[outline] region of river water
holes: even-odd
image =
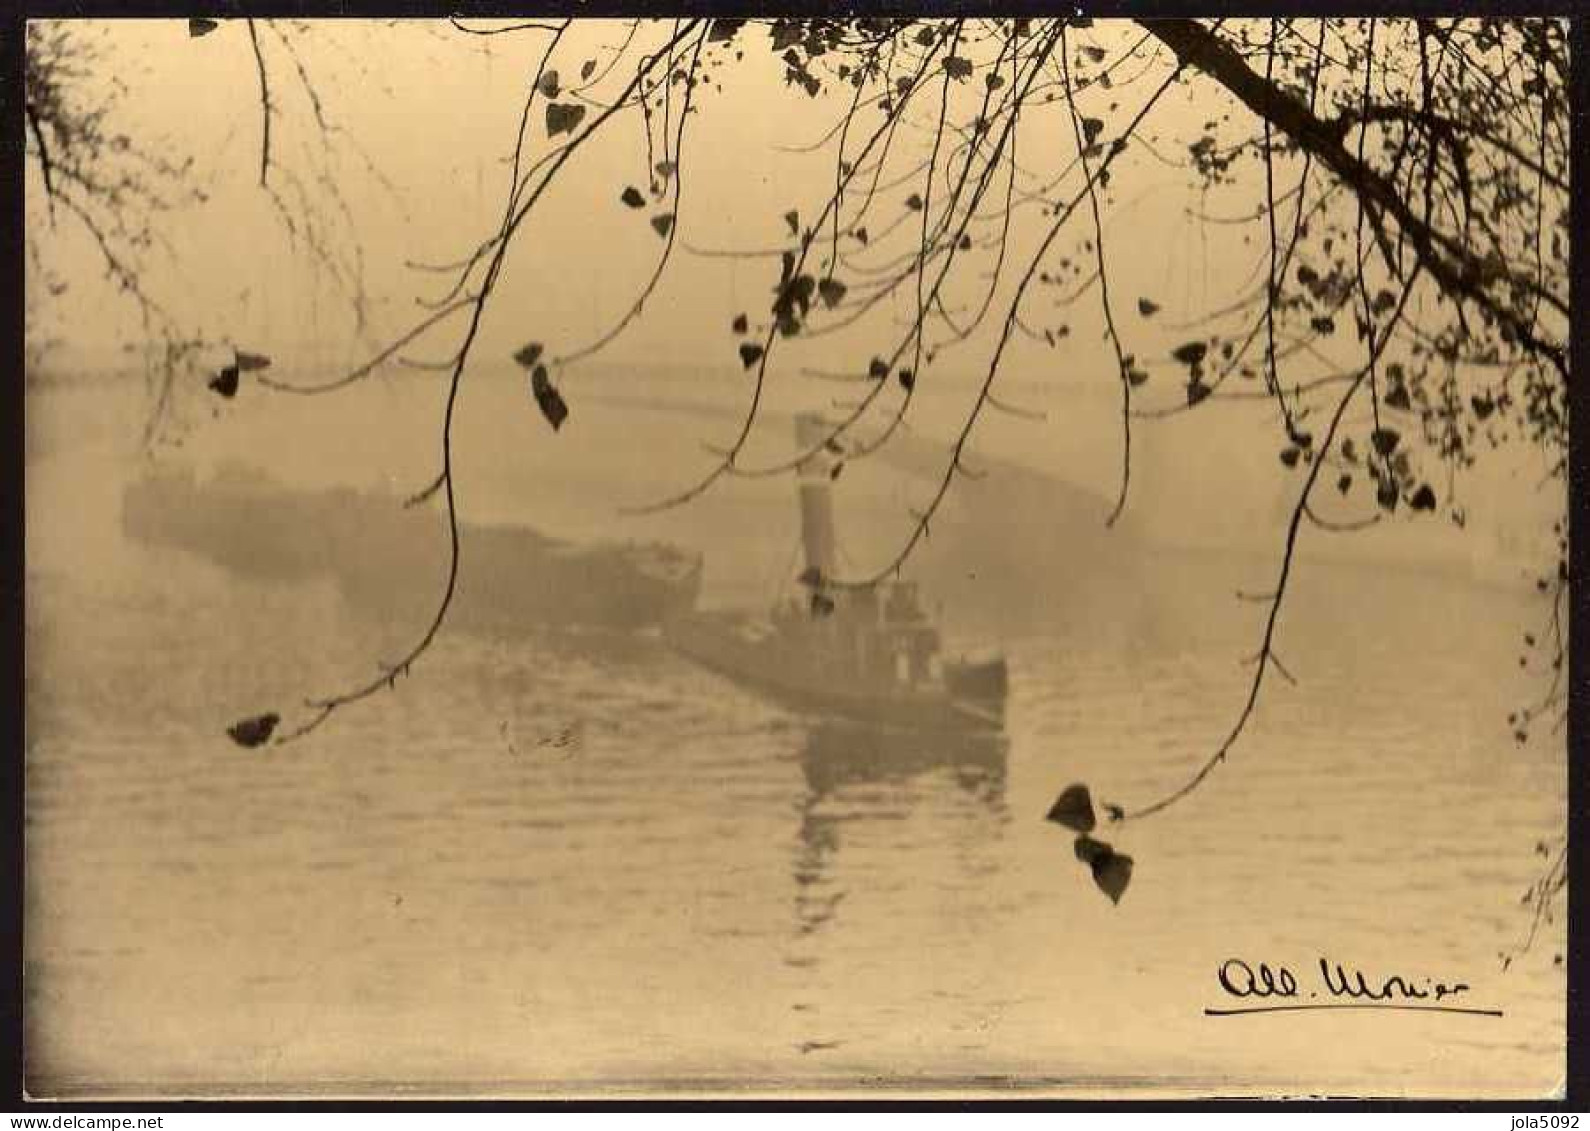
[[[120,490],[142,467],[117,398],[83,389],[30,394],[26,966],[29,1081],[35,1094],[581,1094],[627,1090],[1045,1089],[1065,1093],[1542,1095],[1563,1077],[1565,984],[1560,917],[1503,971],[1530,926],[1520,896],[1547,864],[1535,847],[1563,827],[1565,746],[1544,726],[1528,745],[1513,742],[1506,713],[1542,690],[1539,673],[1519,669],[1519,640],[1545,613],[1526,582],[1502,586],[1444,571],[1305,557],[1283,619],[1281,654],[1298,685],[1273,680],[1244,739],[1201,791],[1155,819],[1103,832],[1137,861],[1130,889],[1113,907],[1075,861],[1067,833],[1041,818],[1062,786],[1084,780],[1103,798],[1139,803],[1179,783],[1219,741],[1241,704],[1263,608],[1231,597],[1273,578],[1273,557],[1156,545],[1151,521],[1111,539],[1010,477],[1000,546],[948,516],[922,569],[938,586],[951,641],[1003,646],[1013,679],[1005,735],[981,741],[877,730],[790,713],[673,655],[656,634],[444,635],[394,692],[340,713],[309,741],[241,751],[222,732],[236,717],[346,686],[396,654],[423,621],[430,582],[417,578],[414,601],[372,616],[325,582],[246,577],[180,551],[130,542],[119,525]],[[483,509],[533,497],[532,519],[568,533],[662,534],[708,553],[707,604],[761,602],[790,559],[793,511],[788,480],[732,489],[658,525],[614,526],[612,479],[667,489],[699,437],[690,431],[642,453],[508,464],[511,436],[460,473]],[[1229,956],[1286,965],[1306,980],[1321,955],[1372,972],[1468,983],[1463,1003],[1504,1016],[1355,1012],[1206,1017],[1204,1008],[1231,1006],[1214,973]],[[369,482],[393,471],[401,430],[349,425],[335,442],[288,417],[213,441],[284,478]],[[859,471],[850,530],[884,528],[901,510],[891,485],[869,494]],[[426,447],[402,469],[410,487],[426,480]],[[205,427],[167,459],[200,458]]]

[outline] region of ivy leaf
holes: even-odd
[[[1111,851],[1102,857],[1092,861],[1090,867],[1095,883],[1111,900],[1112,904],[1118,905],[1130,882],[1133,869],[1133,857]]]
[[[898,382],[903,389],[910,393],[914,388],[915,378],[913,372],[908,369],[901,369],[897,375]]]
[[[1187,384],[1187,399],[1189,407],[1196,405],[1208,397],[1211,391],[1210,387],[1195,379]]]
[[[542,413],[555,432],[559,430],[569,414],[569,410],[560,393],[550,381],[545,366],[537,364],[531,374],[531,386],[533,395]]]
[[[1091,147],[1104,128],[1104,122],[1100,119],[1089,117],[1081,118],[1081,124],[1086,144]]]
[[[595,70],[597,65],[595,59],[591,59],[584,62],[579,72],[582,81],[588,80]]]
[[[1149,374],[1145,371],[1134,366],[1129,366],[1126,372],[1126,376],[1131,386],[1135,387],[1140,386],[1149,380]]]
[[[230,738],[238,745],[247,748],[254,748],[268,742],[280,721],[280,716],[274,712],[269,712],[241,720],[228,728],[227,732]]]
[[[732,39],[746,21],[742,19],[730,19],[721,18],[713,20],[708,33],[708,42],[723,42]]]
[[[1345,496],[1348,492],[1353,482],[1351,474],[1343,473],[1339,478],[1337,482],[1337,488],[1340,494]]]
[[[1106,57],[1106,53],[1103,49],[1093,46],[1083,46],[1081,49],[1082,53],[1093,63],[1101,63]]]
[[[1202,341],[1190,341],[1179,346],[1171,353],[1172,358],[1184,364],[1196,366],[1201,363],[1207,354],[1207,344]]]
[[[673,227],[674,217],[673,213],[661,213],[651,218],[651,225],[660,237],[666,238]]]
[[[1394,512],[1399,498],[1395,483],[1387,478],[1378,484],[1376,496],[1378,504],[1388,512]]]
[[[239,367],[234,364],[223,368],[208,381],[208,388],[225,398],[230,399],[235,396],[239,386]]]
[[[763,355],[764,351],[762,345],[752,342],[744,342],[739,347],[739,354],[744,368],[749,369],[757,363]]]
[[[1483,420],[1489,417],[1495,409],[1495,402],[1488,396],[1482,397],[1474,394],[1471,398],[1471,406],[1477,418]]]
[[[190,38],[199,38],[218,30],[219,24],[216,20],[205,18],[191,18],[188,22],[188,29]]]
[[[564,104],[549,101],[545,114],[546,128],[549,137],[555,137],[563,133],[571,133],[585,116],[586,108],[583,104]]]
[[[522,367],[529,369],[535,366],[543,353],[543,343],[532,341],[520,348],[513,356],[513,360]]]
[[[868,230],[864,227],[858,227],[851,233],[862,245],[867,245],[869,241]]]
[[[549,69],[543,73],[537,85],[537,89],[548,99],[555,99],[560,92],[559,78],[556,69]]]
[[[996,91],[1002,87],[1005,83],[1005,79],[997,72],[989,71],[985,77],[985,85],[990,92]]]
[[[889,371],[889,365],[880,357],[875,357],[870,360],[868,374],[871,379],[880,380],[886,377]]]
[[[1297,447],[1287,447],[1280,454],[1281,461],[1289,468],[1295,468],[1298,464],[1301,453]]]
[[[783,218],[788,226],[792,235],[799,235],[799,216],[797,211],[792,209],[784,214]]]
[[[907,208],[912,211],[921,211],[925,205],[920,195],[913,193],[907,199],[905,203]]]
[[[746,313],[741,313],[733,319],[732,328],[733,332],[737,334],[745,334],[748,330],[748,319]]]
[[[1137,301],[1137,305],[1140,315],[1144,317],[1151,317],[1158,312],[1161,308],[1157,303],[1145,297],[1140,297]]]
[[[677,170],[677,163],[669,158],[657,161],[654,168],[658,174],[666,179],[672,177]]]
[[[1064,788],[1046,815],[1046,820],[1053,821],[1081,834],[1090,833],[1096,826],[1096,817],[1088,788],[1083,784],[1077,783]]]
[[[621,195],[621,201],[630,208],[638,209],[645,205],[645,197],[634,185],[626,187]]]
[[[1414,510],[1423,511],[1431,511],[1435,509],[1437,500],[1432,487],[1428,484],[1422,484],[1409,500],[1409,504]]]
[[[1336,327],[1333,319],[1328,316],[1321,315],[1315,317],[1310,320],[1310,325],[1313,330],[1322,335],[1328,335],[1334,333]]]
[[[1090,865],[1114,852],[1108,843],[1097,840],[1087,835],[1079,835],[1074,842],[1074,852],[1077,859],[1082,862]]]
[[[965,58],[953,55],[945,57],[942,64],[947,75],[951,78],[962,81],[971,76],[973,69],[971,62]]]
[[[1374,447],[1379,454],[1384,457],[1389,456],[1397,447],[1401,436],[1393,429],[1380,428],[1373,431],[1371,435],[1371,440]]]
[[[822,280],[818,283],[818,292],[826,307],[831,308],[837,306],[847,292],[847,287],[840,280],[829,277]]]

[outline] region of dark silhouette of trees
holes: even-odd
[[[1268,605],[1246,692],[1226,737],[1192,776],[1156,797],[1105,804],[1115,822],[1147,818],[1187,798],[1229,757],[1271,676],[1291,679],[1280,655],[1286,597],[1302,542],[1389,521],[1466,521],[1450,486],[1489,446],[1533,445],[1545,452],[1559,488],[1567,476],[1569,123],[1567,25],[1550,19],[1040,19],[668,19],[619,24],[605,62],[576,56],[567,45],[571,20],[451,21],[445,33],[466,40],[526,36],[540,48],[527,85],[500,215],[458,261],[414,266],[439,287],[414,325],[350,371],[315,383],[265,370],[240,375],[281,396],[327,396],[364,379],[420,343],[443,344],[448,395],[438,430],[437,475],[413,499],[438,497],[454,515],[452,416],[504,263],[535,252],[524,238],[548,189],[578,165],[589,140],[627,120],[643,128],[649,184],[613,184],[610,208],[645,214],[636,244],[655,265],[619,319],[593,340],[529,341],[517,356],[551,429],[580,407],[561,392],[562,377],[626,333],[678,255],[734,255],[766,266],[767,307],[725,314],[724,350],[750,378],[741,425],[704,474],[638,509],[682,507],[730,478],[787,475],[818,448],[760,464],[746,454],[770,379],[848,380],[856,394],[820,445],[854,462],[886,446],[945,357],[976,366],[982,381],[929,499],[894,555],[850,576],[814,579],[820,589],[873,585],[898,571],[967,467],[965,446],[984,413],[1026,411],[999,396],[1012,341],[1060,343],[1069,307],[1098,303],[1120,391],[1120,481],[1110,523],[1131,503],[1132,433],[1146,422],[1219,413],[1226,402],[1262,400],[1274,407],[1271,442],[1294,493],[1273,588],[1244,596]],[[101,109],[72,101],[73,33],[50,24],[28,33],[28,150],[50,210],[71,213],[96,236],[111,274],[156,318],[132,260],[184,176],[107,131]],[[1263,185],[1257,208],[1231,221],[1263,248],[1241,299],[1188,323],[1187,339],[1160,353],[1162,300],[1123,292],[1106,232],[1124,166],[1153,159],[1201,186]],[[791,117],[838,109],[805,153],[830,186],[814,199],[790,200],[781,246],[744,250],[715,248],[708,218],[688,213],[691,122],[714,111],[722,68],[771,66],[783,74]],[[309,245],[334,262],[311,218],[336,209],[334,185],[291,174],[271,138],[288,78],[308,89],[321,130],[332,129],[293,44],[314,27],[249,20],[193,28],[246,40],[260,104],[259,183]],[[426,651],[444,624],[458,574],[458,526],[451,520],[451,569],[431,617],[402,659],[341,692],[312,700],[292,726],[246,719],[241,740],[290,741],[398,680]],[[1560,524],[1558,569],[1538,582],[1551,610],[1539,642],[1555,672],[1544,699],[1514,716],[1520,739],[1539,718],[1562,722],[1567,529]],[[811,374],[783,362],[789,344],[867,325],[875,344],[844,372]],[[1202,129],[1159,132],[1170,94],[1192,88],[1210,109]],[[1559,850],[1542,887],[1542,909],[1566,875]],[[897,300],[915,312],[901,325],[889,313]]]

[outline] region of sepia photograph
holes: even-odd
[[[928,15],[586,15],[575,5],[517,17],[69,19],[20,20],[24,294],[23,1088],[29,1101],[1346,1098],[1560,1101],[1568,1076],[1570,23],[1557,17]]]

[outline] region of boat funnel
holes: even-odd
[[[798,471],[802,537],[807,575],[826,579],[833,576],[836,568],[835,534],[832,501],[832,477],[836,461],[825,445],[833,427],[819,414],[805,413],[796,416],[796,441],[800,452],[817,449],[799,464]]]

